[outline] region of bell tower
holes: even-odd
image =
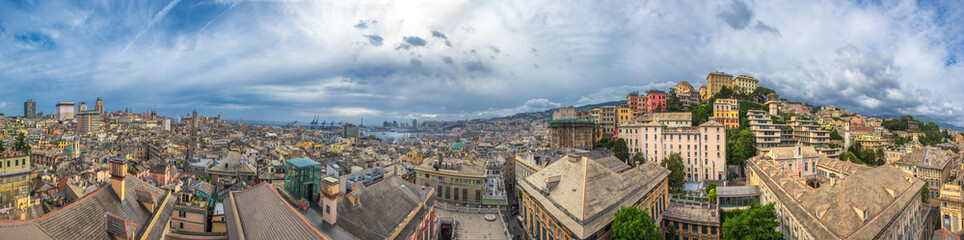
[[[113,157],[108,161],[110,165],[111,183],[111,187],[115,194],[123,201],[125,197],[125,191],[124,180],[127,174],[127,167],[128,159]]]

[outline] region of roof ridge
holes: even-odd
[[[302,215],[295,210],[294,209],[290,204],[287,204],[286,200],[279,195],[274,189],[274,188],[266,184],[266,182],[261,182],[264,183],[266,187],[267,186],[270,191],[280,200],[281,200],[284,205],[293,213],[301,219],[303,223],[311,229],[312,229],[314,233],[322,239],[326,239],[316,228],[309,223],[307,221]]]

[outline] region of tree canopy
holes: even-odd
[[[634,154],[629,164],[630,166],[634,167],[646,163],[646,160],[645,155],[644,157],[642,153],[638,153]]]
[[[614,144],[612,148],[615,157],[616,157],[624,162],[629,163],[630,157],[630,156],[626,141],[625,139],[617,139]]]
[[[615,143],[616,142],[609,138],[603,138],[594,144],[594,148],[599,149],[603,149],[612,150],[614,146]]]
[[[682,159],[679,153],[673,153],[668,157],[662,160],[661,165],[671,171],[668,181],[669,187],[673,189],[678,189],[682,188],[684,183],[685,179],[684,167]]]
[[[729,164],[741,164],[750,158],[756,155],[756,147],[755,142],[756,138],[754,133],[748,129],[742,129],[726,139],[736,139],[736,142],[727,143],[726,156],[727,157],[726,162]]]
[[[724,212],[725,219],[722,225],[723,231],[723,239],[782,239],[783,235],[779,232],[775,230],[779,225],[775,211],[774,204],[760,205],[754,202],[749,208],[742,210],[735,210]]]
[[[661,233],[658,227],[654,224],[653,219],[647,211],[634,207],[630,207],[622,206],[616,213],[611,228],[614,239],[623,240],[655,240],[662,239]]]
[[[30,154],[31,147],[26,143],[25,134],[21,133],[16,137],[16,140],[12,149],[12,150],[26,153]]]

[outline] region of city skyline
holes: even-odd
[[[866,115],[926,115],[951,124],[964,125],[959,105],[964,99],[952,91],[964,87],[964,81],[953,80],[964,72],[964,64],[960,63],[962,10],[960,2],[817,2],[783,3],[745,1],[616,3],[569,3],[549,1],[400,3],[380,1],[364,2],[266,2],[212,1],[162,1],[92,3],[3,1],[0,6],[0,43],[11,47],[0,50],[0,111],[10,116],[22,114],[23,101],[34,99],[38,112],[53,113],[57,101],[92,102],[102,96],[109,112],[131,107],[137,112],[155,109],[164,116],[184,115],[196,108],[206,115],[221,115],[227,119],[308,120],[319,114],[325,119],[353,122],[368,118],[374,125],[386,120],[455,120],[495,117],[559,107],[619,100],[629,91],[664,90],[683,80],[698,88],[705,83],[706,73],[715,71],[751,75],[786,98],[818,105],[842,107]]]

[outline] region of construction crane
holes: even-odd
[[[310,123],[311,129],[313,130],[318,129],[318,121],[320,117],[321,116],[316,115],[315,116],[311,122]]]
[[[295,121],[282,125],[282,128],[290,128],[294,126],[299,121]]]

